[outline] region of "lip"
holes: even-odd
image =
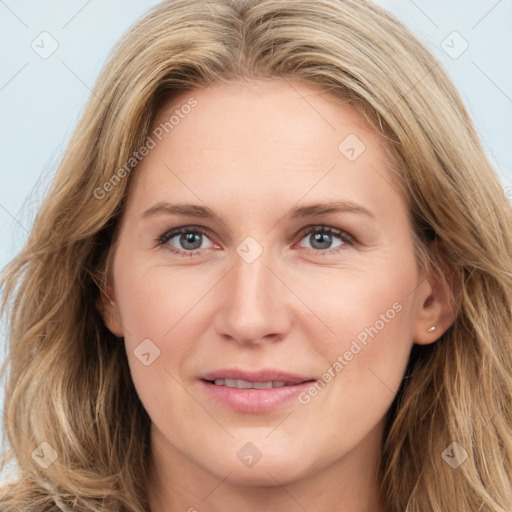
[[[316,380],[314,377],[299,375],[272,369],[265,369],[257,371],[242,370],[237,368],[228,368],[210,372],[200,376],[201,380],[213,381],[217,379],[231,379],[244,380],[252,382],[285,381],[288,384],[299,384],[307,381]]]
[[[223,405],[235,411],[255,414],[259,414],[271,411],[283,406],[291,401],[301,392],[311,385],[316,379],[309,377],[276,370],[247,371],[234,368],[208,372],[200,377],[200,382],[206,394]],[[212,382],[218,379],[234,379],[255,382],[281,381],[286,382],[286,386],[276,388],[260,389],[239,389],[216,385]]]

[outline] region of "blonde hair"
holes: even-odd
[[[148,509],[144,485],[149,455],[149,420],[131,381],[124,344],[107,330],[97,308],[97,300],[108,279],[112,243],[131,181],[128,172],[119,173],[136,150],[143,145],[163,99],[216,82],[252,78],[302,79],[328,87],[333,94],[355,105],[385,137],[403,183],[420,264],[448,276],[459,306],[452,327],[433,345],[413,347],[405,378],[388,414],[382,454],[382,494],[387,512],[510,512],[512,505],[512,212],[496,174],[487,159],[459,95],[439,63],[407,29],[386,12],[363,0],[234,1],[173,0],[161,3],[133,27],[121,41],[100,76],[23,250],[8,266],[2,278],[4,314],[9,324],[8,353],[2,370],[6,379],[3,462],[14,457],[20,469],[17,480],[3,487],[0,508],[6,512],[23,510],[126,511],[142,512]],[[443,461],[442,452],[454,442],[467,452],[467,459],[456,469]],[[38,465],[32,453],[45,441],[58,456],[46,469]]]

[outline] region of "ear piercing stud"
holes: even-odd
[[[430,328],[426,329],[428,333],[429,332],[434,332],[436,330],[436,326],[431,326]]]

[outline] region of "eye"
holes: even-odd
[[[305,245],[299,244],[299,246],[309,248],[319,252],[327,254],[339,252],[341,250],[343,250],[345,245],[354,245],[354,239],[347,233],[341,230],[325,226],[312,226],[314,227],[305,228],[308,230],[301,233],[302,237],[301,241],[304,240],[311,245]]]
[[[191,226],[179,228],[166,232],[157,239],[157,245],[164,246],[169,250],[182,256],[190,256],[198,254],[204,249],[208,248],[205,242],[209,239],[205,231],[200,228]]]
[[[300,242],[298,246],[315,251],[315,253],[325,255],[339,252],[349,246],[354,245],[355,241],[349,234],[344,231],[326,226],[311,226],[302,230],[299,236],[301,237]],[[164,247],[171,252],[181,256],[191,256],[200,255],[204,249],[208,249],[208,242],[209,238],[206,231],[202,228],[193,226],[186,226],[168,231],[163,234],[156,240],[156,245]],[[303,245],[303,241],[305,242],[310,245]],[[214,243],[214,247],[220,247]]]

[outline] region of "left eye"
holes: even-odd
[[[336,248],[352,242],[352,241],[349,235],[342,231],[327,227],[320,226],[311,228],[305,233],[303,233],[303,237],[300,241],[305,240],[309,242],[311,246],[306,246],[311,249],[323,251],[323,250]],[[340,242],[333,246],[333,240],[337,238]],[[305,246],[299,245],[303,247]]]

